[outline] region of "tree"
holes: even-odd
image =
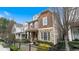
[[[64,37],[66,50],[67,51],[71,50],[70,49],[68,43],[68,38],[69,40],[68,35],[69,26],[70,26],[69,22],[74,20],[76,13],[77,8],[75,7],[65,7],[63,8],[64,10],[64,23],[63,21],[64,25]]]
[[[13,34],[9,34],[8,37],[9,42],[13,42],[14,46],[15,44],[15,35]]]

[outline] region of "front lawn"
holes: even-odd
[[[69,43],[70,49],[79,49],[79,41],[70,41]]]

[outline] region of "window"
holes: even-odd
[[[48,40],[50,40],[50,32],[48,32]]]
[[[47,37],[47,32],[44,32],[44,40],[47,40],[48,36]]]
[[[34,28],[38,28],[38,22],[35,22],[34,26],[36,27]]]
[[[44,35],[43,36],[43,32],[41,32],[41,39],[43,39]]]
[[[31,22],[30,27],[31,28],[33,28],[33,24]]]
[[[46,40],[50,40],[50,32],[41,32],[41,39]]]
[[[47,25],[48,23],[47,17],[43,17],[43,25]]]

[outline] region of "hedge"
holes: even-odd
[[[0,42],[4,42],[4,40],[2,39],[0,39]]]
[[[43,41],[37,40],[38,45],[40,43],[45,44],[49,44],[51,46],[55,45],[51,42]]]
[[[77,48],[78,50],[79,48],[79,41],[69,41],[69,45],[71,49]]]
[[[18,51],[20,49],[14,45],[11,45],[10,48],[11,51]]]
[[[51,46],[49,44],[39,43],[38,48],[37,46],[37,51],[48,51]]]

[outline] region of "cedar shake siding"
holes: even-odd
[[[39,24],[39,28],[46,28],[54,26],[51,24],[53,23],[52,18],[52,13],[48,11],[46,11],[41,14],[40,15],[38,19]],[[43,17],[47,17],[47,20],[48,24],[47,25],[43,25]]]

